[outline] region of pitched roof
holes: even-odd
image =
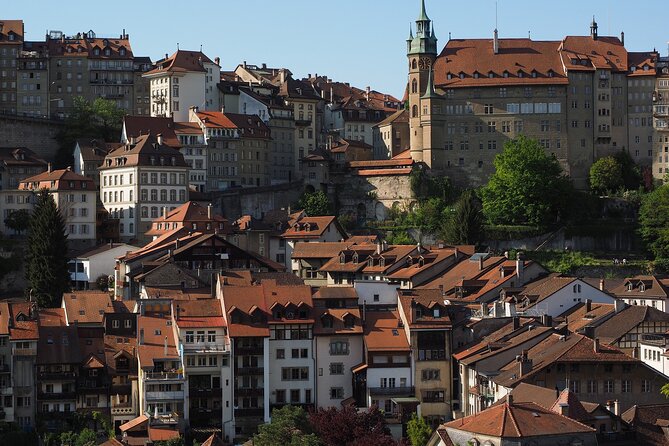
[[[11,317],[9,303],[5,301],[0,302],[0,335],[9,335],[10,331],[9,325],[9,321]]]
[[[255,285],[242,286],[238,285],[234,286],[220,286],[225,312],[225,316],[228,322],[228,329],[231,337],[269,337],[269,329],[267,323],[267,317],[268,311],[266,307],[264,292],[263,287]],[[238,322],[233,315],[234,312],[241,312],[241,318]],[[255,313],[257,318],[252,318]],[[259,312],[260,316],[255,312]]]
[[[321,309],[317,310],[314,316],[314,325],[313,329],[315,335],[362,335],[363,331],[360,309],[356,307],[354,308],[341,308]],[[352,317],[353,324],[348,328],[345,324],[344,317]],[[325,318],[330,318],[331,322],[331,326],[325,324]]]
[[[95,140],[97,139],[83,138],[79,138],[76,142],[79,147],[82,158],[85,162],[96,162],[100,164],[109,151],[117,148],[123,143],[114,143]]]
[[[147,316],[138,316],[137,320],[138,332],[141,339],[143,332],[143,342],[138,342],[137,350],[139,359],[142,367],[153,367],[155,359],[179,359],[179,354],[177,350],[170,319]]]
[[[286,230],[281,236],[285,238],[320,238],[330,226],[332,224],[336,222],[336,216],[319,216],[317,217],[303,217],[295,224]]]
[[[102,324],[103,318],[105,312],[113,312],[112,301],[109,292],[95,291],[78,291],[64,294],[62,302],[64,306],[68,323],[73,324],[76,322],[84,324]]]
[[[107,243],[99,246],[83,253],[77,255],[77,259],[83,259],[92,257],[98,254],[100,254],[110,250],[122,247],[126,247],[128,251],[133,251],[141,248],[131,245],[124,243]]]
[[[122,432],[125,432],[137,427],[149,421],[149,418],[145,415],[140,415],[140,416],[133,419],[125,423],[120,425],[119,428]]]
[[[226,444],[215,434],[213,434],[205,440],[201,445],[202,446],[226,446]]]
[[[623,280],[616,283],[610,288],[610,292],[617,297],[627,299],[631,299],[635,298],[640,299],[658,299],[667,298],[668,294],[663,282],[656,277],[651,275],[637,275],[639,276],[628,277]]]
[[[669,322],[669,313],[644,305],[637,306],[633,304],[614,314],[595,328],[595,336],[599,337],[603,342],[612,343],[623,337],[627,333],[642,323],[647,322],[660,322],[665,323]]]
[[[39,329],[39,337],[37,349],[37,364],[79,364],[81,361],[79,338],[77,331],[77,327],[71,326],[45,326],[40,324]]]
[[[369,311],[366,316],[364,332],[364,341],[368,351],[409,351],[410,347],[407,339],[405,330],[400,325],[400,320],[397,310],[391,311]]]
[[[391,124],[400,123],[408,123],[409,115],[407,109],[402,109],[395,112],[382,121],[375,125],[375,127],[380,127]]]
[[[216,327],[222,327],[226,326],[221,307],[221,301],[214,298],[192,301],[194,300],[175,300],[172,304],[176,324],[181,328]]]
[[[663,446],[667,444],[668,439],[661,421],[669,419],[669,403],[665,404],[643,405],[635,405],[630,408],[621,415],[622,419],[633,427],[636,432],[636,440],[641,444],[652,446]]]
[[[479,277],[492,268],[502,263],[507,258],[500,256],[490,256],[483,258],[482,264],[476,259],[472,257],[468,259],[464,259],[454,265],[441,275],[430,281],[417,287],[419,288],[434,289],[439,288],[443,288],[444,292],[448,293],[463,280],[471,280]]]
[[[143,135],[151,134],[156,135],[161,134],[165,143],[170,146],[176,148],[181,146],[175,132],[175,124],[172,117],[129,116],[124,116],[124,127],[127,138],[137,138]]]
[[[570,418],[558,414],[535,403],[528,402],[522,403],[508,403],[495,405],[476,414],[446,423],[443,427],[489,436],[505,438],[515,438],[538,437],[582,433],[590,433],[594,436],[596,430]]]
[[[158,144],[157,135],[151,134],[135,137],[134,142],[129,142],[118,148],[112,151],[105,157],[105,161],[100,167],[101,170],[119,167],[141,166],[188,167],[182,153],[176,148],[169,145],[164,138],[162,144]]]
[[[605,318],[611,313],[615,311],[615,305],[598,303],[580,302],[575,305],[554,319],[557,321],[564,320],[567,325],[567,329],[571,332],[579,332],[589,325],[596,325],[600,319]]]
[[[39,157],[30,149],[23,147],[0,147],[0,163],[7,166],[35,166],[44,168],[46,171],[47,162]]]
[[[428,329],[432,328],[443,329],[452,325],[450,317],[447,311],[449,306],[445,302],[440,290],[420,290],[417,289],[413,290],[398,290],[398,300],[404,315],[403,319],[409,323],[409,327],[415,329]],[[415,317],[411,309],[415,305],[422,309],[420,317]],[[439,308],[439,317],[435,316],[434,308]]]
[[[302,258],[306,259],[313,258],[325,258],[329,259],[338,255],[343,250],[352,244],[347,241],[345,242],[321,242],[317,243],[301,242],[296,243],[293,251],[292,258],[297,259]]]
[[[69,168],[49,171],[21,180],[19,187],[20,190],[27,190],[40,189],[45,187],[51,190],[87,190],[94,191],[93,181],[91,178],[77,174]]]
[[[205,54],[200,51],[178,50],[170,56],[155,62],[156,68],[144,74],[145,75],[151,75],[160,74],[164,72],[207,72],[202,63],[214,63]]]
[[[23,42],[24,36],[24,25],[23,20],[6,20],[2,19],[4,20],[0,20],[0,39],[3,44],[19,44]],[[14,35],[12,41],[8,38],[10,34]]]

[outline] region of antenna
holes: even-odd
[[[496,0],[495,3],[495,29],[498,29],[498,1]]]
[[[179,50],[179,42],[177,42],[177,50]]]
[[[528,30],[528,39],[532,40],[531,39],[531,32],[532,31]]]

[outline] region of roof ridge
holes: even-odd
[[[521,432],[518,424],[513,414],[512,407],[513,403],[509,404],[507,398],[507,404],[506,404],[508,412],[509,412],[509,416],[514,427],[515,427],[516,431],[518,437],[522,437],[522,433]],[[503,423],[502,426],[502,430],[500,436],[501,437],[503,437],[504,433],[504,425],[507,423]]]

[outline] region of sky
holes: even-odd
[[[2,0],[1,19],[24,19],[27,40],[43,40],[47,30],[58,30],[70,35],[91,29],[100,37],[119,36],[125,28],[130,37],[135,56],[150,56],[154,61],[174,52],[177,48],[197,50],[202,46],[204,53],[212,59],[220,56],[222,70],[231,70],[244,61],[250,64],[289,68],[297,78],[317,73],[363,89],[367,87],[402,98],[407,76],[406,38],[419,12],[420,0],[255,0],[234,1],[118,0],[108,2],[36,0],[11,1]],[[559,40],[568,35],[588,35],[590,23],[594,14],[599,25],[599,34],[619,36],[624,30],[626,47],[631,51],[646,51],[656,48],[666,57],[669,28],[665,22],[666,0],[566,0],[548,2],[537,0],[481,0],[475,1],[425,0],[427,13],[432,20],[441,50],[451,34],[452,38],[491,38],[496,22],[500,37],[527,37],[529,32],[534,40]]]

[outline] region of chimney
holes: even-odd
[[[516,330],[520,327],[520,319],[518,316],[514,316],[513,319],[513,329]]]
[[[213,216],[212,217],[213,212],[212,211],[213,207],[211,203],[209,203],[207,207],[207,216],[208,220],[212,220]]]
[[[139,339],[138,344],[140,345],[144,345],[144,328],[140,329]]]
[[[165,205],[162,209],[163,219],[164,220],[166,220],[167,219],[168,209]]]
[[[590,338],[593,339],[595,338],[595,327],[590,325],[588,325],[584,327],[584,331],[583,332],[585,336]]]
[[[567,417],[569,417],[569,404],[564,402],[559,404],[559,413],[564,416]]]
[[[497,29],[494,30],[493,45],[493,52],[494,54],[498,54],[499,50],[498,31]]]
[[[262,63],[262,69],[266,69],[267,68],[267,64],[266,63]]]
[[[243,68],[246,68],[247,67],[247,63],[244,59],[242,66],[243,64]]]
[[[179,320],[180,309],[180,305],[178,303],[176,308],[175,315],[175,319],[178,320]]]
[[[459,259],[459,250],[456,246],[454,249],[454,257],[457,262]]]
[[[532,360],[527,357],[527,351],[523,351],[519,357],[519,376],[522,377],[526,375],[531,372],[532,368]]]
[[[513,403],[513,395],[510,393],[509,393],[506,398],[507,403],[508,405],[512,405]]]
[[[616,299],[614,303],[614,307],[615,311],[616,314],[625,309],[626,307],[627,309],[627,304],[621,299]]]
[[[541,322],[544,327],[551,327],[552,325],[552,316],[548,314],[542,314],[541,318]]]
[[[334,96],[333,91],[333,86],[331,86],[330,89],[330,99],[329,97],[331,104],[334,100],[333,101]]]
[[[167,357],[168,355],[168,338],[166,335],[164,338],[164,356]]]
[[[479,272],[480,271],[482,271],[484,266],[484,260],[483,256],[479,256],[478,261]]]
[[[608,411],[614,413],[614,409],[613,404],[614,402],[611,400],[607,400],[605,406]]]
[[[522,286],[524,282],[524,253],[519,251],[516,256],[516,266],[517,286]]]
[[[624,46],[625,42],[625,33],[623,32],[621,32],[620,39],[623,46]]]
[[[619,402],[616,398],[613,403],[613,413],[617,416],[621,415],[620,414],[620,407]]]
[[[283,84],[286,82],[286,71],[283,67],[279,72],[280,78],[280,83]]]
[[[383,249],[383,245],[381,239],[379,238],[377,238],[376,247],[376,254],[379,255],[381,254]]]
[[[163,139],[162,134],[159,133],[156,138],[158,145],[163,145]]]
[[[444,286],[443,284],[439,284],[439,288],[441,296],[443,297],[445,295],[444,292]]]
[[[600,351],[600,343],[599,338],[594,338],[593,341],[593,347],[594,353],[599,353]]]
[[[504,257],[507,259],[509,259],[509,252],[507,251],[504,252]]]
[[[369,101],[369,97],[371,90],[370,86],[367,86],[366,89],[366,100]]]
[[[484,318],[487,316],[488,312],[488,307],[486,303],[482,301],[480,305],[481,317]]]
[[[52,172],[52,164],[50,161],[47,165],[47,172],[50,172],[48,173]]]
[[[600,291],[604,291],[605,289],[605,280],[603,277],[599,282],[599,287]]]
[[[215,57],[214,61],[216,65],[219,65],[220,67],[220,57]]]

